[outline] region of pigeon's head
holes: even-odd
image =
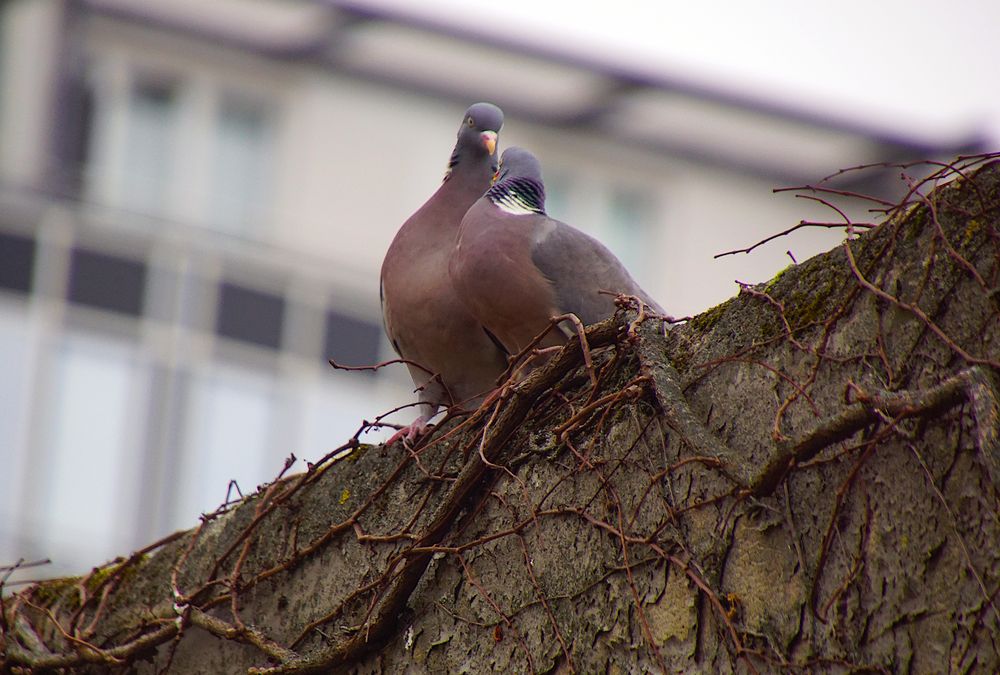
[[[528,179],[541,185],[543,181],[540,161],[529,151],[519,147],[509,147],[502,154],[495,182],[500,182],[506,179]]]
[[[499,107],[487,102],[480,102],[469,107],[465,113],[458,135],[458,146],[462,147],[486,150],[487,154],[491,156],[495,155],[498,134],[503,124],[503,114]]]
[[[502,210],[515,215],[545,213],[545,190],[543,182],[540,162],[530,151],[516,147],[510,147],[503,152],[498,169],[494,177],[494,184],[487,193],[486,197]]]

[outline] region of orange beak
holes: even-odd
[[[480,137],[483,147],[487,149],[490,155],[495,154],[497,139],[497,133],[493,131],[485,131],[481,133]]]

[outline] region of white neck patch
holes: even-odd
[[[507,192],[492,201],[496,206],[506,213],[514,215],[528,215],[540,213],[538,209],[533,207],[523,199],[514,193]]]

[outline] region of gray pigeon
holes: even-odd
[[[389,444],[403,435],[410,441],[424,431],[428,421],[441,406],[463,403],[474,404],[495,387],[496,379],[506,367],[506,356],[459,299],[448,275],[448,261],[462,217],[473,203],[489,188],[497,167],[496,143],[503,120],[502,110],[489,103],[475,103],[464,115],[443,183],[433,195],[401,226],[387,252],[381,270],[381,298],[385,331],[394,348],[401,357],[413,363],[407,366],[414,384],[418,388],[421,413],[417,419],[390,439]]]
[[[548,326],[552,317],[572,312],[585,324],[591,324],[611,316],[615,311],[614,296],[599,291],[637,296],[660,315],[663,309],[640,288],[617,258],[599,241],[564,223],[546,216],[545,193],[539,160],[527,150],[512,147],[503,152],[496,184],[469,209],[462,221],[457,242],[450,259],[449,274],[461,299],[473,314],[511,355],[518,353]],[[575,333],[571,324],[562,322],[539,343],[542,347],[562,344]]]

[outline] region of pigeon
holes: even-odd
[[[402,437],[412,442],[426,431],[428,422],[442,406],[461,404],[474,405],[496,387],[496,381],[507,365],[506,355],[459,299],[448,274],[448,261],[462,217],[490,186],[497,169],[496,143],[503,121],[503,112],[493,104],[482,102],[473,105],[465,112],[443,182],[430,198],[403,223],[388,249],[381,268],[380,293],[385,331],[396,352],[404,359],[418,393],[420,413],[416,420],[389,439],[390,444]]]
[[[573,322],[563,320],[552,326],[552,318],[572,313],[584,324],[592,324],[615,314],[615,293],[636,296],[657,314],[664,315],[663,309],[636,283],[619,260],[599,241],[567,224],[549,217],[545,211],[545,192],[539,160],[527,150],[511,147],[504,151],[495,183],[465,214],[449,262],[449,275],[459,296],[471,312],[510,354],[518,354],[549,326],[538,347],[558,346],[576,334]]]

